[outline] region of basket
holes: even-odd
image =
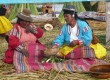
[[[89,72],[91,76],[96,78],[103,79],[110,78],[110,64],[103,64],[99,65],[96,65],[91,67],[89,71],[91,72]]]

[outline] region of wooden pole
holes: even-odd
[[[106,21],[107,25],[106,30],[106,47],[109,47],[110,45],[110,1],[107,1],[106,4]]]

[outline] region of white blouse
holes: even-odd
[[[77,33],[77,24],[74,24],[76,25],[72,28],[73,27],[69,26],[71,32],[70,37],[70,42],[72,42],[74,40],[78,40]]]

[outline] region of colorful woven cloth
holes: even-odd
[[[79,46],[71,48],[68,47],[68,46],[64,46],[66,47],[61,48],[60,52],[57,54],[63,54],[61,57],[68,59],[72,59],[85,58],[95,58],[96,57],[95,54],[94,50],[88,46],[81,46],[77,47]],[[66,55],[62,53],[65,53],[66,51]],[[61,53],[61,51],[62,51],[62,52]],[[68,52],[68,53],[67,54],[67,52]]]
[[[95,54],[94,49],[88,46],[81,46],[77,47],[79,46],[73,48],[69,48],[68,46],[63,47],[65,46],[63,46],[58,54],[60,55],[61,53],[61,56],[59,57],[66,59],[64,62],[59,63],[55,63],[53,64],[53,68],[57,71],[63,71],[78,72],[88,72],[90,67],[94,65],[108,63],[106,61],[97,59]],[[66,55],[62,53],[60,52],[64,52],[65,53],[66,50],[66,54],[68,55]]]
[[[53,64],[53,68],[57,71],[64,71],[75,72],[79,72],[77,73],[82,72],[88,72],[90,67],[94,65],[102,64],[106,64],[108,63],[102,60],[94,59],[76,59],[74,60],[67,60],[61,63],[55,63]]]
[[[52,64],[50,63],[45,63],[47,62],[42,63],[40,62],[41,60],[44,56],[44,54],[42,54],[40,50],[44,50],[45,48],[46,47],[39,42],[36,42],[36,38],[35,35],[34,35],[31,33],[26,33],[24,28],[21,28],[19,31],[21,30],[21,34],[22,33],[20,37],[20,42],[29,53],[29,58],[24,56],[23,54],[16,50],[14,51],[14,55],[13,60],[15,68],[17,72],[17,73],[26,72],[32,71],[35,70],[50,70],[52,68]]]
[[[25,48],[26,49],[27,49],[29,53],[30,53],[29,58],[28,58],[24,56],[23,55],[23,54],[17,51],[14,52],[14,61],[13,59],[15,67],[17,71],[17,73],[25,72],[29,72],[35,70],[50,70],[52,68],[52,64],[50,63],[45,63],[47,62],[42,63],[40,62],[43,57],[43,53],[42,55],[39,48],[42,46],[39,47],[40,44],[38,43],[32,43],[32,42],[28,44],[24,44],[26,45]]]

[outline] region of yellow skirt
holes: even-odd
[[[96,45],[92,44],[90,46],[94,49],[96,57],[100,59],[101,59],[106,56],[107,53],[105,48],[99,43],[95,44]]]
[[[4,16],[0,16],[0,34],[6,33],[12,29],[13,27],[13,26],[9,20]]]
[[[79,46],[71,47],[70,47],[63,45],[60,49],[60,50],[58,54],[60,57],[66,56],[66,55],[77,47]]]
[[[96,57],[100,59],[101,59],[106,56],[107,53],[106,50],[101,44],[98,43],[94,45],[92,44],[89,46],[94,49]],[[61,56],[61,57],[66,55],[77,47],[79,46],[76,46],[72,48],[64,45],[65,46],[61,47],[59,52],[58,55]]]

